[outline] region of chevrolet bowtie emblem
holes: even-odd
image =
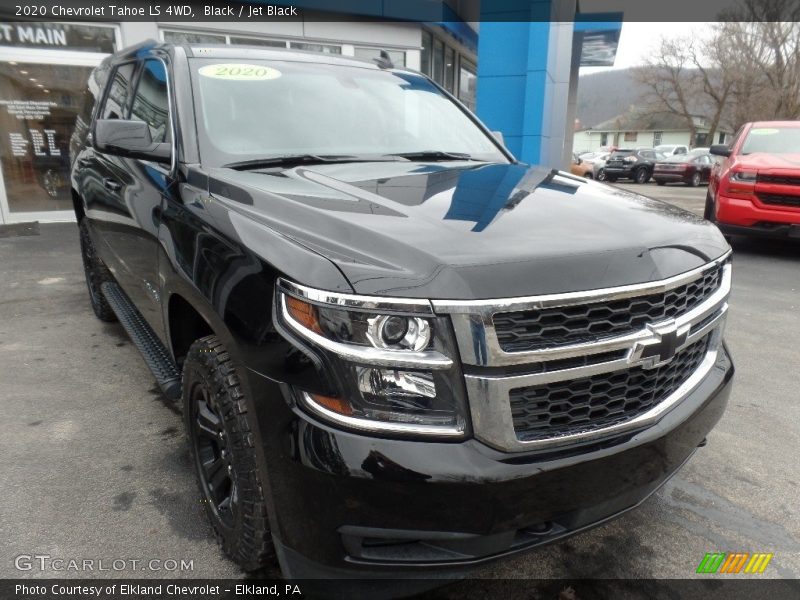
[[[687,324],[679,328],[674,320],[655,325],[648,324],[647,328],[652,335],[648,338],[636,342],[627,360],[632,364],[640,365],[644,368],[655,368],[667,363],[674,357],[678,349],[683,346],[686,342],[691,325]]]

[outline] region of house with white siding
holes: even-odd
[[[713,140],[709,138],[710,129],[708,120],[700,116],[694,117],[695,134],[693,140],[690,129],[684,118],[671,114],[649,114],[637,111],[631,111],[590,127],[577,130],[574,135],[573,151],[577,153],[587,152],[609,147],[653,147],[663,144],[679,144],[694,147],[703,147],[730,141],[732,133],[729,127],[722,125],[716,128]]]

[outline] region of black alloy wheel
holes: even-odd
[[[602,168],[598,171],[596,180],[602,182],[607,180],[607,177],[604,169]]]
[[[238,372],[228,351],[216,336],[210,335],[195,341],[190,348],[183,364],[182,388],[184,417],[193,461],[204,506],[217,538],[224,552],[234,560],[246,571],[254,571],[265,567],[274,557],[264,492],[257,465],[255,428]]]
[[[642,167],[637,170],[634,175],[634,181],[638,184],[644,184],[649,178],[648,174],[647,169]]]
[[[235,514],[239,509],[239,500],[230,452],[221,412],[214,400],[213,394],[203,382],[194,382],[190,394],[190,434],[194,444],[200,485],[207,505],[221,525],[231,530],[235,521]]]

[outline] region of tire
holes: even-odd
[[[605,172],[604,169],[600,169],[597,174],[596,180],[602,182],[608,180]]]
[[[114,281],[113,276],[104,264],[97,254],[90,236],[85,217],[79,222],[80,242],[81,252],[86,282],[89,293],[90,303],[95,314],[100,320],[107,322],[113,322],[118,319],[101,290],[101,284],[108,281]]]
[[[273,561],[274,556],[263,489],[258,473],[253,428],[239,377],[228,352],[215,335],[196,340],[189,349],[183,368],[182,390],[185,425],[203,503],[219,543],[225,553],[247,571],[254,571],[262,568]]]
[[[707,220],[713,222],[711,223],[716,223],[716,221],[714,201],[709,191],[706,198],[703,217]]]
[[[635,183],[639,184],[643,184],[647,182],[649,178],[649,174],[645,168],[639,168],[634,174],[633,178]]]
[[[664,186],[666,183],[666,181],[657,179],[655,181],[658,186]]]
[[[689,187],[698,187],[700,184],[701,178],[700,174],[701,173],[695,172],[692,176],[688,183]]]

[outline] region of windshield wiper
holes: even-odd
[[[222,167],[240,170],[256,169],[277,166],[305,165],[335,163],[386,161],[393,159],[380,156],[373,157],[350,155],[327,155],[305,154],[296,154],[253,159],[229,163]]]
[[[406,152],[390,154],[385,156],[401,157],[409,160],[428,161],[436,161],[455,160],[472,161],[487,162],[476,158],[467,153],[442,151],[440,150],[423,150],[425,151]]]

